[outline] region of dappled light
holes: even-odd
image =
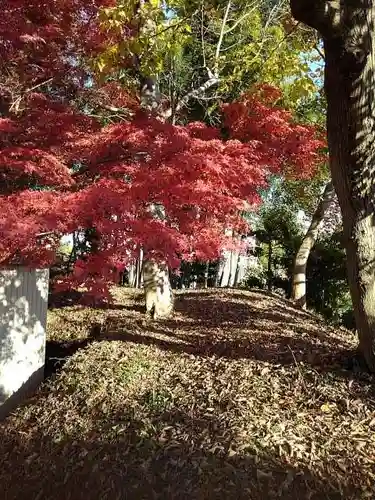
[[[6,415],[5,411],[12,409],[11,402],[17,400],[17,395],[22,394],[24,387],[31,385],[32,389],[42,380],[43,375],[45,348],[45,337],[48,285],[48,270],[41,269],[35,270],[19,269],[3,271],[0,275],[0,415]]]
[[[0,478],[8,498],[21,498],[26,488],[32,498],[51,498],[57,490],[62,498],[216,498],[329,498],[357,498],[373,484],[371,457],[375,447],[367,428],[373,427],[374,398],[372,377],[347,365],[348,356],[355,347],[354,335],[343,329],[334,330],[313,314],[296,309],[291,302],[266,292],[231,290],[197,290],[178,294],[173,319],[153,321],[146,317],[139,292],[133,289],[117,288],[114,307],[93,309],[70,305],[50,311],[47,353],[51,353],[50,366],[60,358],[45,384],[36,396],[0,427],[4,450]]]
[[[5,0],[0,21],[0,437],[0,500],[146,500],[150,499],[243,500],[373,500],[375,491],[375,325],[374,122],[375,0],[352,2],[300,0],[175,0],[171,1],[67,0]]]
[[[174,319],[144,326],[142,317],[139,322],[133,317],[130,325],[120,317],[109,316],[104,331],[105,338],[112,339],[126,338],[143,343],[159,343],[164,349],[180,350],[205,356],[218,355],[230,358],[251,358],[285,364],[294,364],[296,360],[324,366],[330,365],[335,358],[339,358],[338,352],[347,353],[354,347],[354,335],[346,333],[339,335],[322,321],[318,323],[315,316],[294,308],[290,302],[263,292],[244,292],[228,290],[222,291],[216,289],[209,291],[197,291],[179,295],[175,306],[176,312]],[[332,342],[335,338],[337,348],[332,352]],[[137,339],[137,329],[142,335]],[[270,310],[270,300],[273,305]]]

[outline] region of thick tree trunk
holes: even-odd
[[[145,260],[143,267],[143,277],[145,297],[146,307],[146,313],[155,319],[170,317],[173,313],[174,298],[170,282],[168,265],[164,262],[159,262],[157,263],[153,260]]]
[[[250,258],[248,255],[240,255],[239,257],[236,276],[235,281],[235,286],[238,287],[243,282],[244,278],[245,278],[250,266],[249,264]]]
[[[349,282],[359,339],[359,348],[370,370],[375,372],[375,220],[374,216],[375,126],[375,79],[374,75],[375,63],[375,43],[374,39],[375,7],[375,0],[358,0],[354,2],[331,2],[320,0],[291,0],[293,12],[298,19],[315,28],[323,35],[326,61],[325,76],[325,88],[328,106],[327,113],[327,128],[332,178],[342,212]]]
[[[156,76],[150,76],[140,73],[139,75],[140,83],[140,100],[141,106],[147,113],[157,115],[159,110],[159,94],[157,86],[157,80]],[[173,311],[173,300],[172,287],[170,282],[169,273],[165,271],[166,264],[161,266],[157,272],[158,265],[156,262],[147,260],[147,255],[143,256],[143,250],[140,255],[138,268],[137,269],[137,287],[141,287],[143,275],[142,269],[151,266],[155,273],[159,272],[160,276],[162,276],[162,282],[163,286],[157,286],[158,295],[163,288],[168,289],[168,293],[171,297],[171,301],[170,305]],[[136,3],[135,12],[141,7],[150,2],[147,0],[140,0]],[[137,64],[140,72],[140,60],[137,56]],[[140,22],[139,29],[141,33],[142,27]],[[144,283],[145,290],[147,288]],[[164,300],[167,295],[165,295]]]
[[[291,299],[295,301],[297,305],[305,309],[306,307],[306,274],[307,264],[310,252],[314,245],[320,228],[324,219],[325,214],[330,206],[333,202],[335,193],[332,182],[328,182],[326,186],[315,212],[312,218],[311,223],[296,254],[293,272],[293,277],[292,294]]]
[[[222,253],[222,257],[219,263],[217,275],[216,280],[216,286],[225,287],[235,287],[237,282],[239,259],[240,255],[239,251],[235,250],[224,250]],[[229,229],[231,230],[226,230],[226,235],[231,236],[234,240],[240,237],[235,234],[233,230]]]

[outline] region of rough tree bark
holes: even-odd
[[[371,371],[375,372],[375,240],[374,195],[375,151],[374,147],[375,131],[374,121],[375,93],[374,73],[375,65],[375,42],[374,38],[375,0],[359,0],[343,2],[336,0],[291,0],[292,13],[296,19],[316,29],[323,36],[326,62],[325,71],[325,90],[327,98],[327,128],[332,178],[342,213],[349,282],[359,340],[359,349]]]
[[[292,291],[291,299],[295,301],[297,305],[304,309],[306,308],[306,273],[308,258],[317,238],[319,230],[322,224],[325,215],[328,209],[333,202],[335,193],[332,182],[330,180],[327,184],[317,207],[314,213],[309,227],[297,252],[294,263]]]

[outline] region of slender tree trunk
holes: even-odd
[[[139,258],[137,258],[135,264],[134,284],[134,287],[138,289],[139,288],[140,278],[140,273]]]
[[[236,277],[238,273],[239,251],[237,250],[232,250],[230,253],[230,272],[229,277],[228,284],[231,288],[236,286]],[[236,232],[232,230],[232,237],[233,241],[237,241],[241,238],[240,237]]]
[[[136,262],[136,267],[135,284],[135,288],[141,288],[142,282],[142,278],[143,258],[143,250],[144,249],[140,248],[139,253],[139,255]]]
[[[224,259],[223,265],[221,279],[220,283],[220,287],[228,287],[229,285],[230,276],[231,270],[231,251],[224,251],[223,254],[223,261]]]
[[[270,292],[272,289],[272,240],[270,239],[268,243],[268,260],[267,279],[267,287]]]
[[[375,85],[374,81],[375,55],[374,25],[375,21],[375,0],[358,0],[354,2],[328,2],[321,0],[291,0],[293,14],[301,21],[315,28],[323,35],[326,61],[325,74],[325,90],[327,98],[327,128],[332,178],[342,212],[344,236],[347,256],[348,277],[359,339],[359,348],[370,370],[375,372],[375,220],[374,216],[375,122]]]
[[[238,273],[238,266],[239,252],[237,251],[232,251],[231,254],[231,268],[229,286],[231,287],[235,287],[236,283],[236,277]]]
[[[72,249],[69,256],[66,266],[66,272],[67,274],[70,273],[73,262],[75,262],[75,261],[77,257],[76,253],[77,241],[76,233],[77,232],[73,231],[72,236]]]
[[[184,276],[184,277],[186,280],[186,288],[190,289],[191,282],[192,268],[191,263],[188,263]]]
[[[314,245],[320,228],[324,219],[325,214],[330,206],[333,202],[335,193],[331,180],[326,186],[319,203],[313,216],[309,227],[298,250],[295,258],[293,274],[292,296],[291,297],[296,303],[298,305],[304,309],[306,308],[306,272],[307,264],[310,252]]]
[[[134,283],[134,287],[138,289],[139,287],[140,289],[140,276],[141,270],[139,256],[136,260],[135,270]]]
[[[129,266],[128,282],[130,287],[136,287],[136,285],[137,277],[136,279],[137,273],[137,260],[133,260]]]
[[[235,252],[232,250],[231,249],[230,255],[229,272],[228,285],[229,287],[233,287],[234,280],[235,266]]]
[[[238,287],[240,274],[241,270],[241,257],[239,253],[238,252],[237,259],[236,268],[234,278],[234,282],[233,286],[236,288]]]
[[[209,270],[209,266],[210,262],[208,260],[206,263],[204,277],[204,288],[207,289],[208,287],[208,282]]]
[[[235,281],[235,286],[237,287],[243,280],[246,275],[249,266],[248,265],[249,258],[245,255],[240,255],[239,257],[236,276]]]
[[[215,281],[215,287],[220,287],[225,262],[224,261],[224,256],[222,255],[217,266]]]

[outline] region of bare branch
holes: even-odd
[[[36,239],[37,238],[48,236],[57,234],[56,233],[55,231],[48,231],[46,232],[42,232],[35,235]]]
[[[9,110],[11,112],[13,108],[17,112],[19,111],[19,107],[22,100],[26,94],[49,83],[53,80],[53,77],[45,81],[35,85],[32,87],[25,90],[24,93],[15,100],[10,107]]]
[[[323,60],[325,60],[325,56],[323,52],[318,45],[315,45],[314,48],[318,53]]]
[[[168,119],[176,112],[177,112],[187,105],[188,101],[192,98],[207,99],[209,98],[203,96],[207,90],[215,85],[220,81],[219,72],[219,67],[220,53],[229,50],[242,42],[238,40],[228,47],[222,48],[225,35],[231,32],[251,14],[255,11],[257,4],[257,0],[249,6],[250,10],[244,14],[230,27],[226,29],[229,20],[229,16],[232,5],[232,1],[228,0],[224,13],[221,25],[218,42],[217,43],[214,58],[212,71],[207,66],[208,80],[197,88],[189,92],[179,100],[174,109],[171,107],[162,114],[163,118]],[[206,61],[203,26],[203,10],[204,0],[202,0],[201,9],[202,9],[201,32],[203,59]],[[283,0],[280,3],[273,7],[268,20],[269,24],[273,16],[281,7]],[[266,37],[263,38],[262,47],[263,47]],[[255,60],[259,53],[254,59]]]
[[[278,4],[275,4],[271,11],[265,24],[263,29],[263,33],[266,33],[270,24],[274,17],[276,17],[277,10],[279,6]]]
[[[184,17],[177,21],[178,22],[171,23],[164,28],[159,31],[158,31],[153,34],[149,34],[147,35],[148,39],[156,38],[167,31],[172,29],[177,28],[183,23],[187,21],[190,18],[194,17],[198,12],[198,10],[195,10],[191,15],[187,16]]]
[[[247,12],[241,17],[229,28],[225,31],[224,35],[226,35],[231,32],[241,23],[248,17],[257,9],[257,5],[255,4],[254,8]]]
[[[201,9],[201,35],[202,47],[203,65],[206,66],[206,56],[205,51],[204,32],[204,0],[202,0]]]
[[[100,103],[96,103],[96,106],[112,113],[112,115],[106,118],[111,119],[111,117],[117,117],[123,119],[125,118],[128,119],[134,116],[134,112],[126,108],[122,108],[116,107],[102,103],[98,102]],[[97,116],[94,114],[92,114],[88,116]]]
[[[102,103],[98,103],[98,104],[101,108],[105,109],[114,113],[118,113],[129,114],[129,110],[128,110],[125,108],[120,108],[109,105],[104,104]]]
[[[213,96],[203,96],[197,97],[198,101],[203,101],[216,100],[220,99],[221,96],[219,95],[215,95]]]
[[[189,92],[181,99],[180,99],[175,108],[173,112],[178,112],[187,104],[190,99],[194,97],[198,97],[205,93],[211,87],[218,83],[219,78],[210,71],[208,69],[209,73],[209,79],[203,84],[199,87]],[[172,107],[165,111],[162,115],[164,119],[169,119],[172,115]]]
[[[231,6],[231,0],[228,0],[223,19],[221,26],[220,34],[216,49],[214,60],[214,68],[212,72],[207,66],[207,70],[209,79],[199,87],[189,92],[183,97],[178,102],[174,109],[171,107],[162,114],[164,119],[168,119],[175,113],[182,109],[188,102],[192,98],[196,98],[202,95],[210,88],[219,82],[219,62],[220,52],[224,37],[225,33],[225,28],[228,18]],[[203,9],[203,2],[202,7]],[[202,28],[203,31],[203,25]]]
[[[221,48],[221,52],[225,52],[239,45],[244,42],[245,38],[240,38],[242,39],[238,40],[234,43],[229,46],[222,49]]]
[[[296,30],[300,25],[301,24],[299,20],[293,27],[282,39],[278,44],[268,55],[268,57],[269,57],[280,48],[280,47]]]
[[[215,63],[214,67],[215,75],[217,75],[218,71],[219,56],[220,54],[221,47],[223,40],[225,32],[225,27],[227,22],[230,9],[231,5],[231,0],[228,0],[227,6],[225,12],[223,19],[219,38],[218,43],[216,48],[215,59]]]

